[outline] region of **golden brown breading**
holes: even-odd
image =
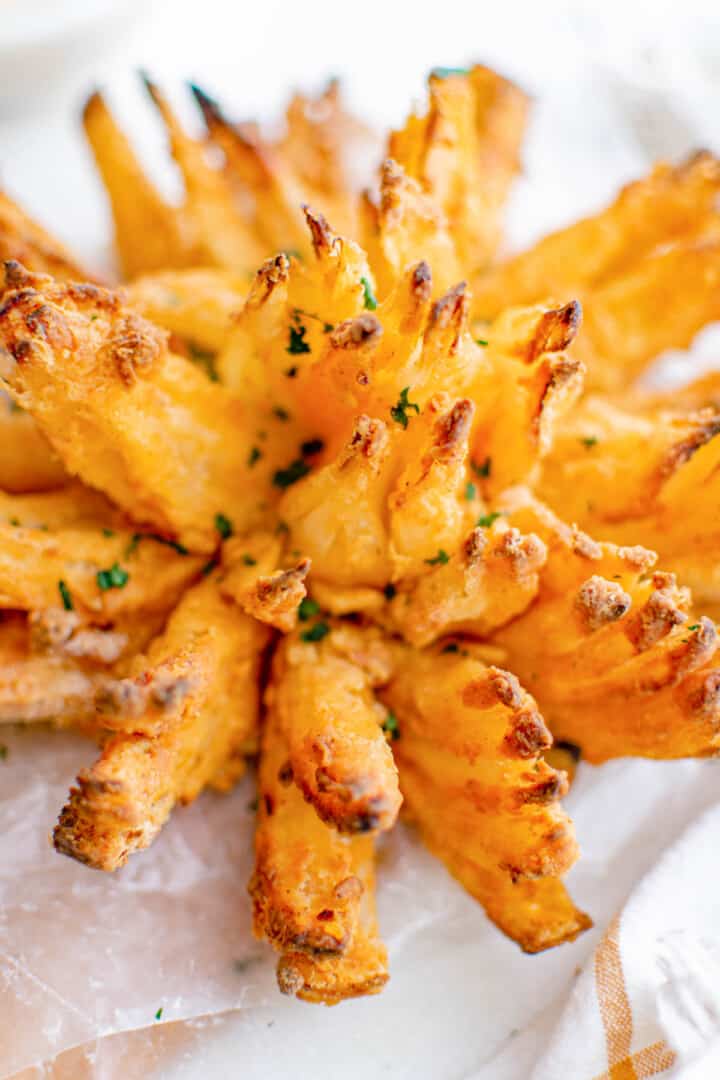
[[[513,675],[476,659],[472,647],[456,642],[420,652],[406,649],[397,662],[395,674],[381,696],[394,714],[394,749],[411,818],[416,821],[430,847],[481,903],[498,926],[529,952],[573,939],[590,921],[572,905],[559,880],[577,858],[577,848],[571,823],[558,801],[566,789],[565,777],[548,766],[541,756],[552,740],[534,703]],[[550,907],[546,918],[542,905],[546,896]]]
[[[634,755],[659,758],[715,755],[720,747],[720,707],[716,630],[710,619],[693,615],[688,589],[679,589],[672,574],[652,572],[657,555],[643,548],[600,543],[563,523],[525,491],[509,492],[502,502],[511,524],[536,532],[548,547],[548,560],[540,572],[540,592],[534,604],[492,638],[507,651],[507,664],[534,693],[555,736],[579,745],[585,758],[595,764],[616,756]]]
[[[31,630],[27,619],[18,613],[4,613],[0,617],[0,723],[26,723],[50,721],[59,726],[84,727],[93,723],[95,694],[102,681],[98,670],[71,657],[45,651],[34,651]]]
[[[306,619],[300,632],[282,641],[276,651],[268,701],[288,748],[289,771],[296,785],[326,823],[348,834],[385,830],[394,824],[401,804],[396,767],[382,728],[386,712],[373,696],[373,689],[389,679],[392,661],[390,647],[376,631],[317,619]]]
[[[234,272],[216,268],[194,268],[150,273],[137,277],[127,288],[127,295],[132,306],[144,317],[167,330],[185,345],[190,359],[202,362],[203,354],[210,354],[208,361],[223,347],[232,328],[233,316],[242,308],[248,289],[247,281]]]
[[[0,392],[0,491],[11,493],[26,493],[49,490],[61,487],[69,481],[68,475],[46,438],[41,433],[31,416],[14,404],[4,393]]]
[[[269,941],[280,954],[278,980],[281,990],[308,1000],[333,1004],[344,998],[379,991],[387,980],[387,957],[377,932],[374,905],[374,842],[371,836],[346,836],[322,822],[294,783],[288,760],[289,750],[279,726],[275,710],[271,706],[263,734],[259,776],[259,806],[255,840],[256,864],[250,887],[254,909],[255,935]]]
[[[283,544],[280,534],[260,531],[244,536],[233,537],[224,544],[222,550],[223,571],[221,588],[224,595],[233,599],[247,614],[284,633],[292,631],[297,623],[299,605],[307,594],[305,583],[311,564],[309,559],[301,558],[289,566],[283,565]]]
[[[459,69],[436,69],[428,79],[429,103],[424,116],[411,115],[403,129],[390,134],[388,152],[435,202],[447,219],[461,265],[467,274],[475,275],[486,267],[493,257],[500,238],[504,205],[511,185],[520,168],[520,149],[526,125],[528,98],[519,88],[487,67],[477,65],[466,71]]]
[[[0,375],[12,396],[32,414],[69,471],[102,490],[137,519],[178,540],[192,550],[209,552],[217,545],[216,514],[225,514],[237,527],[257,516],[257,490],[247,466],[251,434],[243,430],[241,405],[222,388],[211,383],[192,363],[168,351],[164,333],[123,304],[121,295],[90,285],[60,285],[9,263],[0,313]]]
[[[148,846],[163,826],[176,803],[190,803],[207,785],[227,791],[245,769],[245,756],[256,748],[259,698],[259,657],[267,641],[267,630],[223,599],[213,576],[186,592],[162,635],[150,645],[143,673],[126,682],[106,684],[99,693],[100,721],[107,726],[127,729],[107,739],[97,763],[80,773],[54,832],[55,849],[95,868],[110,871],[124,865],[129,855]]]
[[[0,261],[14,260],[20,262],[33,272],[50,274],[58,280],[97,280],[78,264],[70,252],[38,223],[30,218],[25,211],[4,192],[0,192]]]

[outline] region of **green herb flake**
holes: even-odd
[[[131,575],[116,562],[109,569],[101,570],[96,574],[97,584],[102,591],[106,591],[113,588],[123,588],[127,583]]]
[[[201,571],[201,575],[204,579],[206,577],[217,567],[218,563],[217,559],[213,558],[206,563],[203,567]]]
[[[363,287],[363,294],[364,308],[367,310],[373,311],[377,309],[377,300],[374,294],[372,286],[368,278],[363,276],[361,279],[361,283]]]
[[[475,484],[471,482],[467,482],[465,489],[465,498],[467,501],[471,501],[475,499],[477,495],[477,489]]]
[[[448,563],[450,556],[442,549],[439,550],[436,556],[432,558],[424,560],[428,565],[443,565]]]
[[[298,371],[298,366],[294,365],[284,371],[285,376],[289,378],[293,378],[297,377]]]
[[[278,419],[284,422],[290,420],[290,413],[286,409],[281,406],[275,406],[272,411],[274,416]]]
[[[416,414],[420,415],[420,408],[418,404],[410,402],[408,398],[410,387],[408,386],[402,390],[397,404],[390,409],[391,418],[407,430],[409,419],[407,414],[410,409],[414,410]]]
[[[159,1007],[155,1014],[155,1020],[157,1021],[161,1020],[163,1013],[163,1007]]]
[[[115,534],[114,530],[107,528],[102,528],[102,535],[107,538],[113,537]]]
[[[289,328],[289,343],[286,349],[287,354],[298,355],[310,353],[310,346],[305,339],[307,328],[301,321],[299,310],[294,310],[292,317],[292,321]]]
[[[448,67],[440,66],[432,69],[429,76],[440,79],[445,79],[454,76],[465,76],[470,73],[468,68],[458,67]]]
[[[700,625],[701,624],[697,623],[689,626],[687,628],[688,631],[695,631],[700,629]]]
[[[280,488],[286,488],[292,485],[304,477],[310,471],[310,467],[301,457],[290,463],[288,467],[275,471],[273,478],[273,484]]]
[[[490,528],[495,521],[503,515],[499,512],[492,512],[477,519],[477,527]]]
[[[300,603],[298,609],[298,616],[301,621],[307,621],[319,613],[320,609],[319,604],[315,601],[308,597],[304,597]]]
[[[58,589],[62,600],[64,611],[71,611],[75,609],[70,591],[65,581],[61,579],[58,582]]]
[[[489,341],[486,339],[480,338],[476,338],[478,339],[475,339],[477,345],[481,346],[482,347],[486,347],[489,345]]]
[[[442,654],[454,653],[458,653],[460,651],[457,643],[452,642],[444,646],[442,650]]]
[[[319,642],[329,634],[330,628],[327,623],[321,621],[316,623],[307,630],[304,631],[301,635],[302,640],[306,642]]]
[[[190,343],[188,346],[188,352],[190,360],[203,370],[211,382],[219,382],[219,377],[215,365],[215,354]]]
[[[0,745],[0,760],[6,760],[9,752],[7,746],[3,745]]]
[[[388,583],[383,590],[385,596],[387,600],[391,600],[397,595],[397,590],[394,584]]]
[[[491,474],[492,460],[489,456],[480,464],[471,461],[471,467],[477,476],[483,478],[488,478]]]
[[[253,446],[249,454],[247,463],[248,467],[252,467],[263,457],[261,450],[257,446]]]
[[[587,449],[594,447],[598,442],[598,438],[594,436],[589,436],[587,437],[583,437],[579,440],[583,446]]]
[[[243,554],[243,561],[244,565],[249,566],[253,566],[257,565],[257,560],[249,554]]]
[[[306,441],[301,444],[301,452],[304,457],[314,456],[322,452],[325,448],[325,444],[323,440],[319,438],[315,438]]]
[[[20,527],[20,522],[18,518],[16,517],[11,517],[9,520],[9,524],[14,527]]]
[[[382,723],[382,729],[386,734],[390,736],[391,741],[395,741],[400,738],[400,733],[398,720],[393,712],[389,712]]]
[[[222,539],[227,539],[232,536],[234,531],[232,522],[223,513],[217,513],[215,516],[214,523],[216,531],[218,532]]]

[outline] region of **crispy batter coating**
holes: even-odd
[[[503,208],[511,185],[520,168],[520,148],[526,125],[528,100],[522,90],[487,67],[478,64],[467,71],[433,71],[428,80],[429,102],[425,116],[411,115],[403,129],[390,134],[388,152],[435,202],[447,219],[460,263],[467,273],[474,275],[483,270],[492,259],[500,238]]]
[[[71,657],[51,653],[34,651],[31,630],[27,619],[18,613],[1,613],[0,618],[0,723],[27,723],[51,721],[59,727],[92,725],[95,695],[101,681],[98,670],[83,664]]]
[[[69,471],[108,494],[135,517],[196,551],[211,551],[216,545],[215,515],[221,512],[238,526],[257,512],[257,498],[248,466],[249,436],[242,428],[242,407],[222,388],[211,383],[192,363],[168,351],[164,333],[123,305],[121,295],[89,285],[60,285],[9,263],[0,313],[0,373],[9,392],[32,414]]]
[[[95,91],[88,100],[83,111],[84,129],[109,199],[115,228],[115,245],[123,273],[128,278],[150,271],[182,268],[195,265],[197,261],[191,230],[186,217],[165,201],[146,175],[125,135],[117,124],[102,95]]]
[[[293,778],[288,745],[283,736],[275,709],[271,707],[265,723],[260,761],[258,818],[255,839],[256,865],[250,888],[254,910],[255,935],[269,941],[280,954],[277,980],[282,991],[307,1000],[333,1004],[345,998],[379,991],[387,980],[387,957],[377,931],[374,897],[374,842],[372,836],[344,835],[324,823],[304,799]]]
[[[530,687],[555,735],[580,746],[584,757],[594,764],[616,756],[634,755],[659,758],[715,755],[720,747],[720,702],[718,698],[717,637],[712,620],[692,614],[688,589],[679,588],[672,574],[652,572],[657,555],[643,548],[600,543],[563,523],[525,491],[508,492],[504,502],[509,521],[522,529],[533,529],[546,543],[549,558],[540,572],[540,591],[533,605],[493,637],[507,652],[507,664]]]
[[[45,437],[39,430],[33,419],[7,397],[4,393],[0,392],[0,491],[11,493],[29,493],[62,487],[69,479],[67,473]]]
[[[139,657],[136,668],[146,667],[131,680],[102,687],[98,703],[103,724],[127,730],[108,739],[96,764],[80,773],[53,835],[56,849],[96,869],[111,871],[123,865],[130,854],[148,846],[167,820],[175,804],[191,802],[207,785],[226,791],[244,771],[245,756],[255,748],[258,714],[258,682],[260,655],[267,641],[267,630],[223,599],[213,576],[186,592],[163,634],[151,644],[146,661]]]
[[[716,202],[720,187],[720,163],[708,151],[700,151],[676,167],[660,162],[649,175],[624,187],[608,207],[543,238],[532,248],[510,259],[473,283],[477,314],[484,319],[493,318],[507,306],[532,303],[550,294],[560,297],[577,296],[584,300],[590,290],[610,282],[662,245],[698,236],[704,229],[711,231],[717,226]]]
[[[72,254],[37,222],[31,219],[25,211],[4,192],[0,192],[0,261],[16,260],[34,272],[51,274],[57,280],[93,280],[92,276],[76,262]]]
[[[621,544],[639,542],[658,552],[661,564],[690,586],[697,605],[716,604],[720,599],[720,574],[716,554],[720,537],[715,509],[720,503],[720,474],[717,469],[720,452],[720,407],[713,405],[690,412],[685,411],[684,402],[667,393],[649,410],[634,402],[632,410],[598,397],[589,397],[570,415],[543,468],[539,492],[566,521],[574,521],[594,534]],[[708,378],[697,391],[699,402],[712,392]]]
[[[289,766],[294,782],[326,823],[348,834],[387,830],[394,824],[400,807],[397,771],[382,726],[387,714],[375,700],[372,689],[389,679],[392,659],[389,647],[376,632],[342,624],[307,620],[304,630],[282,641],[276,653],[268,702],[287,743]]]
[[[143,274],[128,286],[127,293],[130,303],[141,315],[165,329],[186,345],[190,359],[203,359],[196,354],[215,354],[223,347],[231,330],[233,317],[242,307],[247,293],[247,281],[232,271],[215,268],[194,268]]]
[[[422,651],[406,650],[387,689],[380,693],[396,720],[395,752],[400,768],[403,791],[411,814],[431,848],[481,903],[498,926],[528,951],[536,951],[574,938],[590,921],[572,905],[559,880],[578,856],[571,822],[558,803],[566,788],[565,777],[545,764],[541,754],[552,741],[535,704],[513,675],[496,667],[488,667],[462,642]]]
[[[223,572],[221,586],[224,595],[234,600],[246,613],[284,633],[290,632],[297,626],[299,605],[307,594],[305,583],[311,564],[309,559],[303,558],[288,566],[281,565],[284,561],[282,540],[278,533],[259,531],[245,536],[234,537],[223,544],[222,555]]]
[[[718,275],[720,271],[718,196],[720,189],[720,164],[711,154],[702,150],[677,167],[659,163],[649,176],[626,186],[607,209],[546,237],[533,247],[473,282],[476,315],[485,321],[494,318],[509,305],[534,302],[550,294],[581,299],[585,313],[585,327],[577,354],[587,365],[589,386],[610,391],[631,383],[656,356],[667,348],[685,348],[704,325],[718,319]],[[677,282],[682,280],[682,301],[678,303]]]
[[[81,508],[77,518],[55,525],[41,519],[44,502],[52,512],[51,501],[58,507],[63,491],[42,496],[0,496],[0,607],[7,609],[40,610],[64,605],[89,621],[105,623],[141,615],[146,618],[171,610],[184,589],[197,577],[203,563],[203,558],[177,552],[160,539],[141,536],[125,526],[117,527],[113,517],[95,516],[83,519]],[[8,524],[1,523],[9,509]]]

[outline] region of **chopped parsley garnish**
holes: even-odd
[[[483,347],[487,347],[489,345],[489,341],[487,339],[479,338],[478,338],[474,340],[476,340],[476,344]]]
[[[397,590],[393,583],[389,583],[384,587],[383,591],[385,596],[387,600],[392,600],[396,596]]]
[[[275,471],[273,478],[273,484],[278,487],[282,488],[286,488],[292,485],[305,476],[310,471],[310,467],[301,457],[290,463],[288,467]]]
[[[214,521],[216,531],[218,532],[222,539],[227,539],[232,536],[234,531],[232,522],[222,513],[216,513]]]
[[[414,410],[416,414],[420,415],[420,408],[418,404],[410,402],[408,398],[410,387],[408,386],[402,390],[397,404],[390,409],[391,418],[407,430],[409,419],[407,414],[410,409]]]
[[[102,528],[102,535],[107,538],[115,536],[114,530],[107,528]]]
[[[394,741],[400,738],[400,733],[398,720],[394,713],[389,712],[382,724],[382,730],[389,735],[392,741]]]
[[[484,478],[489,477],[491,473],[492,461],[491,457],[487,457],[483,463],[479,464],[471,461],[471,467],[477,476]]]
[[[700,625],[701,624],[697,623],[689,626],[687,628],[688,631],[695,631],[699,629],[700,629]]]
[[[503,515],[499,512],[490,512],[489,514],[479,517],[477,523],[477,527],[489,528],[498,518]]]
[[[281,406],[275,406],[272,411],[274,416],[278,419],[284,422],[290,420],[290,413],[286,409]]]
[[[596,445],[598,441],[598,438],[594,436],[580,438],[580,442],[588,449],[589,449]]]
[[[467,482],[465,489],[465,498],[467,501],[471,501],[475,499],[477,494],[477,489],[475,484],[471,482]]]
[[[253,446],[250,451],[247,463],[249,468],[253,466],[263,457],[261,450],[257,446]]]
[[[368,278],[363,276],[361,279],[361,283],[363,287],[363,294],[364,306],[366,310],[373,311],[377,309],[377,300],[374,294],[372,286]]]
[[[451,642],[444,646],[442,650],[442,654],[451,653],[459,653],[459,647],[457,643]]]
[[[190,343],[188,347],[189,357],[196,365],[204,370],[209,379],[213,382],[219,382],[219,377],[215,367],[215,354]]]
[[[310,353],[311,349],[305,338],[307,332],[307,328],[301,321],[299,311],[295,310],[292,316],[292,321],[289,328],[289,343],[285,351],[292,355],[297,355]]]
[[[65,581],[61,579],[58,582],[58,589],[62,600],[64,611],[71,611],[75,609],[70,591]]]
[[[20,527],[20,522],[18,518],[16,517],[11,517],[9,520],[9,524],[14,527]]]
[[[97,571],[96,577],[97,583],[100,589],[104,591],[114,588],[122,588],[127,584],[130,574],[116,562],[108,569]]]
[[[163,1012],[163,1007],[159,1007],[155,1014],[155,1020],[158,1021],[162,1018]]]
[[[439,549],[437,554],[434,558],[423,560],[429,565],[443,565],[448,563],[450,557],[443,549]]]
[[[436,78],[443,79],[456,75],[463,76],[469,74],[469,69],[460,67],[446,67],[440,66],[432,69],[430,73],[431,76]]]
[[[307,621],[319,613],[320,608],[317,602],[308,597],[304,597],[300,603],[298,609],[298,616],[301,621]]]
[[[253,566],[257,565],[257,560],[251,555],[247,553],[243,555],[243,561],[244,565],[249,566]]]
[[[4,745],[0,745],[0,760],[6,760],[8,756],[8,748]]]
[[[201,571],[201,575],[203,578],[208,576],[218,565],[218,561],[215,557],[206,563],[203,567]]]
[[[298,366],[293,365],[284,372],[285,376],[289,378],[295,378],[298,373]]]
[[[306,642],[320,642],[330,631],[330,626],[326,623],[321,621],[316,623],[307,630],[303,631],[301,635],[302,640]]]
[[[301,452],[304,457],[312,456],[322,452],[325,448],[325,444],[323,440],[319,438],[315,438],[301,443]]]

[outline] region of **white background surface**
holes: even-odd
[[[361,116],[382,127],[400,122],[412,100],[421,100],[423,75],[432,66],[483,60],[520,80],[537,98],[526,158],[526,174],[512,202],[510,242],[521,243],[606,201],[618,185],[643,171],[657,155],[676,156],[701,144],[720,149],[720,17],[710,4],[603,4],[423,2],[305,3],[157,0],[115,56],[102,55],[98,42],[80,51],[70,82],[53,84],[47,66],[23,71],[27,93],[0,63],[0,181],[91,263],[106,264],[110,258],[106,208],[79,131],[78,112],[87,87],[101,82],[161,181],[171,188],[175,177],[164,165],[164,145],[131,71],[142,65],[182,101],[182,79],[191,77],[223,97],[238,118],[275,116],[293,86],[317,87],[331,74],[341,74],[351,103]],[[555,1025],[570,985],[610,917],[661,851],[715,796],[716,766],[619,761],[596,771],[584,767],[568,801],[585,855],[569,881],[575,898],[596,918],[598,928],[574,944],[535,958],[523,957],[411,839],[401,835],[392,842],[381,876],[380,905],[384,930],[391,943],[392,982],[381,997],[326,1010],[272,997],[272,1004],[197,1025],[163,1025],[134,1036],[105,1040],[86,1055],[67,1055],[53,1075],[66,1077],[269,1078],[292,1076],[297,1080],[386,1076],[422,1080],[525,1080]],[[185,829],[193,836],[216,810],[205,800],[177,817],[159,849],[138,858],[169,858]],[[244,791],[235,798],[239,833],[252,842]],[[239,935],[247,932],[249,910],[242,882],[237,894]],[[0,46],[10,41],[15,0],[6,0]],[[697,887],[720,889],[711,876]],[[179,942],[178,949],[193,950],[193,939]]]

